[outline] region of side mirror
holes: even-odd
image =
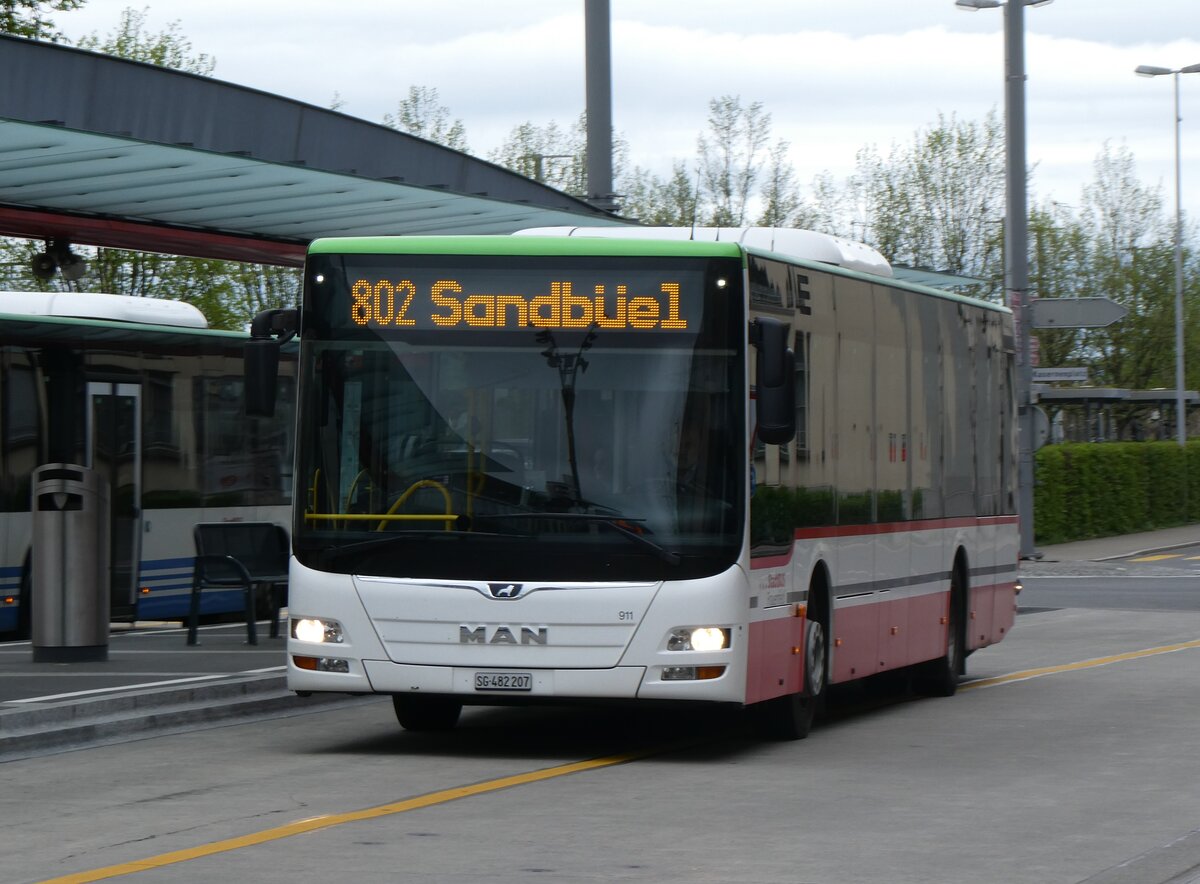
[[[757,437],[767,444],[784,444],[794,438],[796,430],[795,401],[795,357],[788,345],[789,325],[774,319],[763,317],[754,321],[750,327],[750,343],[756,347],[756,405]]]
[[[294,337],[298,327],[298,311],[294,308],[263,310],[252,321],[250,340],[246,342],[243,355],[245,410],[248,416],[270,417],[274,415],[280,351],[282,344]]]

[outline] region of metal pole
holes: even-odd
[[[1175,149],[1176,216],[1174,249],[1175,269],[1175,337],[1176,411],[1178,443],[1182,446],[1186,444],[1187,437],[1185,400],[1184,355],[1183,278],[1182,257],[1181,157],[1180,70],[1175,70],[1173,74],[1174,85]]]
[[[587,198],[595,207],[608,211],[616,211],[616,201],[613,192],[612,141],[611,54],[609,0],[585,0],[587,164]]]
[[[1034,474],[1033,439],[1035,431],[1032,395],[1031,333],[1032,329],[1032,308],[1029,302],[1026,186],[1027,180],[1024,92],[1025,78],[1023,28],[1024,0],[1011,0],[1004,6],[1006,66],[1006,271],[1009,302],[1016,313],[1018,349],[1017,382],[1018,430],[1018,509],[1021,558],[1034,557]]]

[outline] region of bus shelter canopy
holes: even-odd
[[[318,236],[509,233],[526,227],[627,222],[575,198],[467,154],[340,113],[214,79],[44,42],[0,35],[0,201],[0,234],[91,245],[290,265],[301,264],[306,245]]]

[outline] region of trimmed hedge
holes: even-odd
[[[1037,543],[1049,544],[1149,530],[1200,521],[1200,440],[1181,447],[1175,442],[1070,443],[1045,446],[1036,453],[1036,478],[1034,498],[1035,538]]]

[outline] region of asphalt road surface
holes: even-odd
[[[827,718],[804,742],[760,742],[737,715],[619,709],[467,709],[458,730],[444,736],[400,731],[387,699],[4,763],[0,809],[6,827],[0,881],[267,882],[645,881],[858,884],[865,882],[1088,882],[1102,884],[1192,881],[1200,874],[1200,615],[1184,584],[1118,574],[1103,607],[1065,606],[1062,593],[1089,593],[1085,577],[1027,579],[1023,613],[1006,641],[969,658],[969,680],[952,699],[915,699],[893,680],[839,692]]]

